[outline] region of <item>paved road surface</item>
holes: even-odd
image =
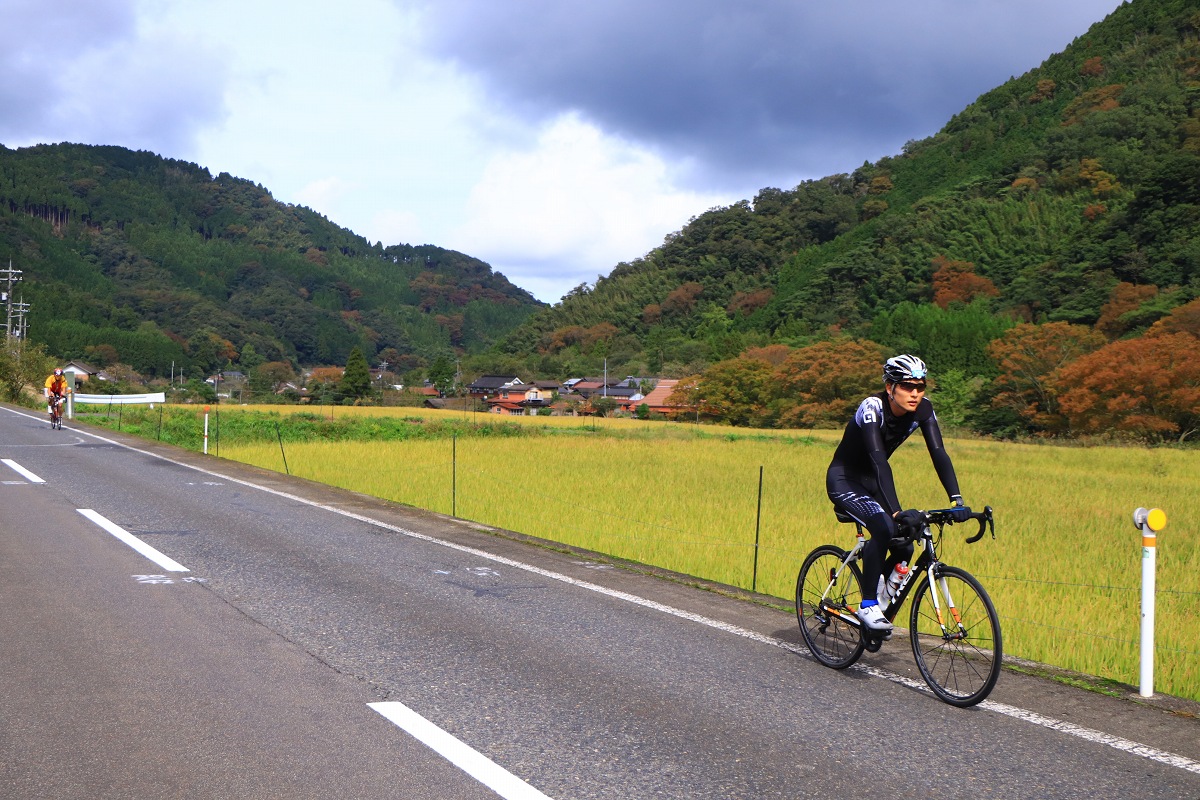
[[[0,407],[0,798],[615,798],[789,798],[855,796],[970,798],[1200,798],[1200,723],[1188,703],[1145,705],[1006,672],[988,704],[971,710],[951,709],[920,687],[905,643],[893,643],[845,673],[823,668],[806,655],[791,614],[550,549],[473,525],[231,463],[68,423],[55,432],[36,414]],[[884,719],[904,714],[898,730]]]

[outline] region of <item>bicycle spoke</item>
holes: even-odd
[[[937,695],[946,702],[961,706],[974,705],[989,694],[999,674],[1001,663],[1001,645],[998,618],[987,594],[974,578],[961,569],[942,566],[940,578],[932,584],[926,580],[918,590],[912,607],[911,632],[913,652],[922,675]],[[943,625],[939,624],[938,607]]]
[[[852,564],[843,569],[844,551],[832,546],[824,546],[814,551],[807,558],[797,578],[796,606],[797,617],[803,638],[816,659],[830,667],[844,668],[855,662],[863,652],[863,642],[857,627],[844,619],[842,615],[851,616],[861,599],[861,579],[856,566]]]

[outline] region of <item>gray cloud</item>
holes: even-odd
[[[161,33],[144,34],[139,27],[133,0],[91,0],[48,5],[38,0],[0,0],[0,24],[6,35],[0,48],[0,73],[5,76],[0,86],[0,142],[13,147],[49,140],[115,144],[170,154],[191,151],[200,126],[219,119],[225,112],[223,96],[224,70],[215,50],[204,44]]]
[[[607,130],[661,150],[671,158],[694,159],[698,180],[744,186],[749,176],[826,175],[899,150],[905,140],[927,137],[983,92],[1038,65],[1116,7],[1119,0],[1005,0],[914,0],[904,3],[849,0],[833,3],[781,0],[735,3],[724,0],[526,0],[498,3],[488,0],[438,0],[425,8],[433,48],[479,77],[490,94],[524,112],[550,116],[570,108]]]

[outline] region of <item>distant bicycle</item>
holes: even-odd
[[[1001,627],[993,603],[983,586],[965,570],[942,563],[936,554],[944,525],[953,525],[955,509],[923,511],[923,525],[894,541],[894,545],[919,540],[924,544],[894,598],[878,597],[885,616],[891,622],[910,593],[914,593],[910,611],[909,633],[913,654],[922,676],[937,697],[954,706],[969,707],[985,699],[996,684],[1002,665]],[[838,513],[839,522],[856,522],[858,542],[849,552],[829,543],[814,549],[806,558],[797,578],[796,613],[803,638],[816,660],[832,668],[843,669],[855,663],[865,650],[876,653],[892,632],[867,629],[854,613],[862,599],[862,576],[858,561],[866,541],[862,526],[851,517]],[[965,541],[977,542],[987,529],[995,539],[992,508],[968,515],[979,523],[979,532]]]
[[[52,395],[49,402],[50,410],[49,414],[51,427],[52,429],[61,430],[62,424],[62,408],[65,398],[60,395]]]

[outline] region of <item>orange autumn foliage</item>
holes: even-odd
[[[1184,439],[1200,426],[1200,339],[1185,333],[1172,333],[1113,342],[1063,367],[1052,378],[1062,412],[1075,433],[1099,433],[1115,431],[1150,440],[1170,438]]]
[[[974,263],[951,260],[939,255],[933,258],[931,262],[933,270],[934,303],[945,310],[954,302],[968,304],[977,297],[995,297],[999,295],[999,291],[992,281],[974,272]]]
[[[868,395],[882,389],[882,365],[884,355],[879,345],[869,341],[841,339],[818,343],[797,349],[773,372],[780,396],[778,410],[779,427],[836,427],[844,425],[852,416],[859,403]]]
[[[1066,420],[1061,414],[1058,405],[1057,389],[1051,379],[1055,371],[1103,345],[1104,337],[1088,327],[1061,322],[1040,324],[1022,323],[1010,329],[989,345],[988,352],[998,367],[999,375],[993,382],[993,407],[1011,409],[1037,429],[1052,432],[1066,428]]]
[[[1154,336],[1178,333],[1187,334],[1200,339],[1200,298],[1196,298],[1190,302],[1175,308],[1170,313],[1153,324],[1147,332],[1146,336]]]
[[[1137,309],[1142,303],[1158,295],[1158,287],[1151,285],[1140,286],[1125,282],[1121,282],[1114,287],[1107,302],[1102,308],[1095,327],[1112,340],[1129,331],[1129,325],[1121,320],[1122,316]]]

